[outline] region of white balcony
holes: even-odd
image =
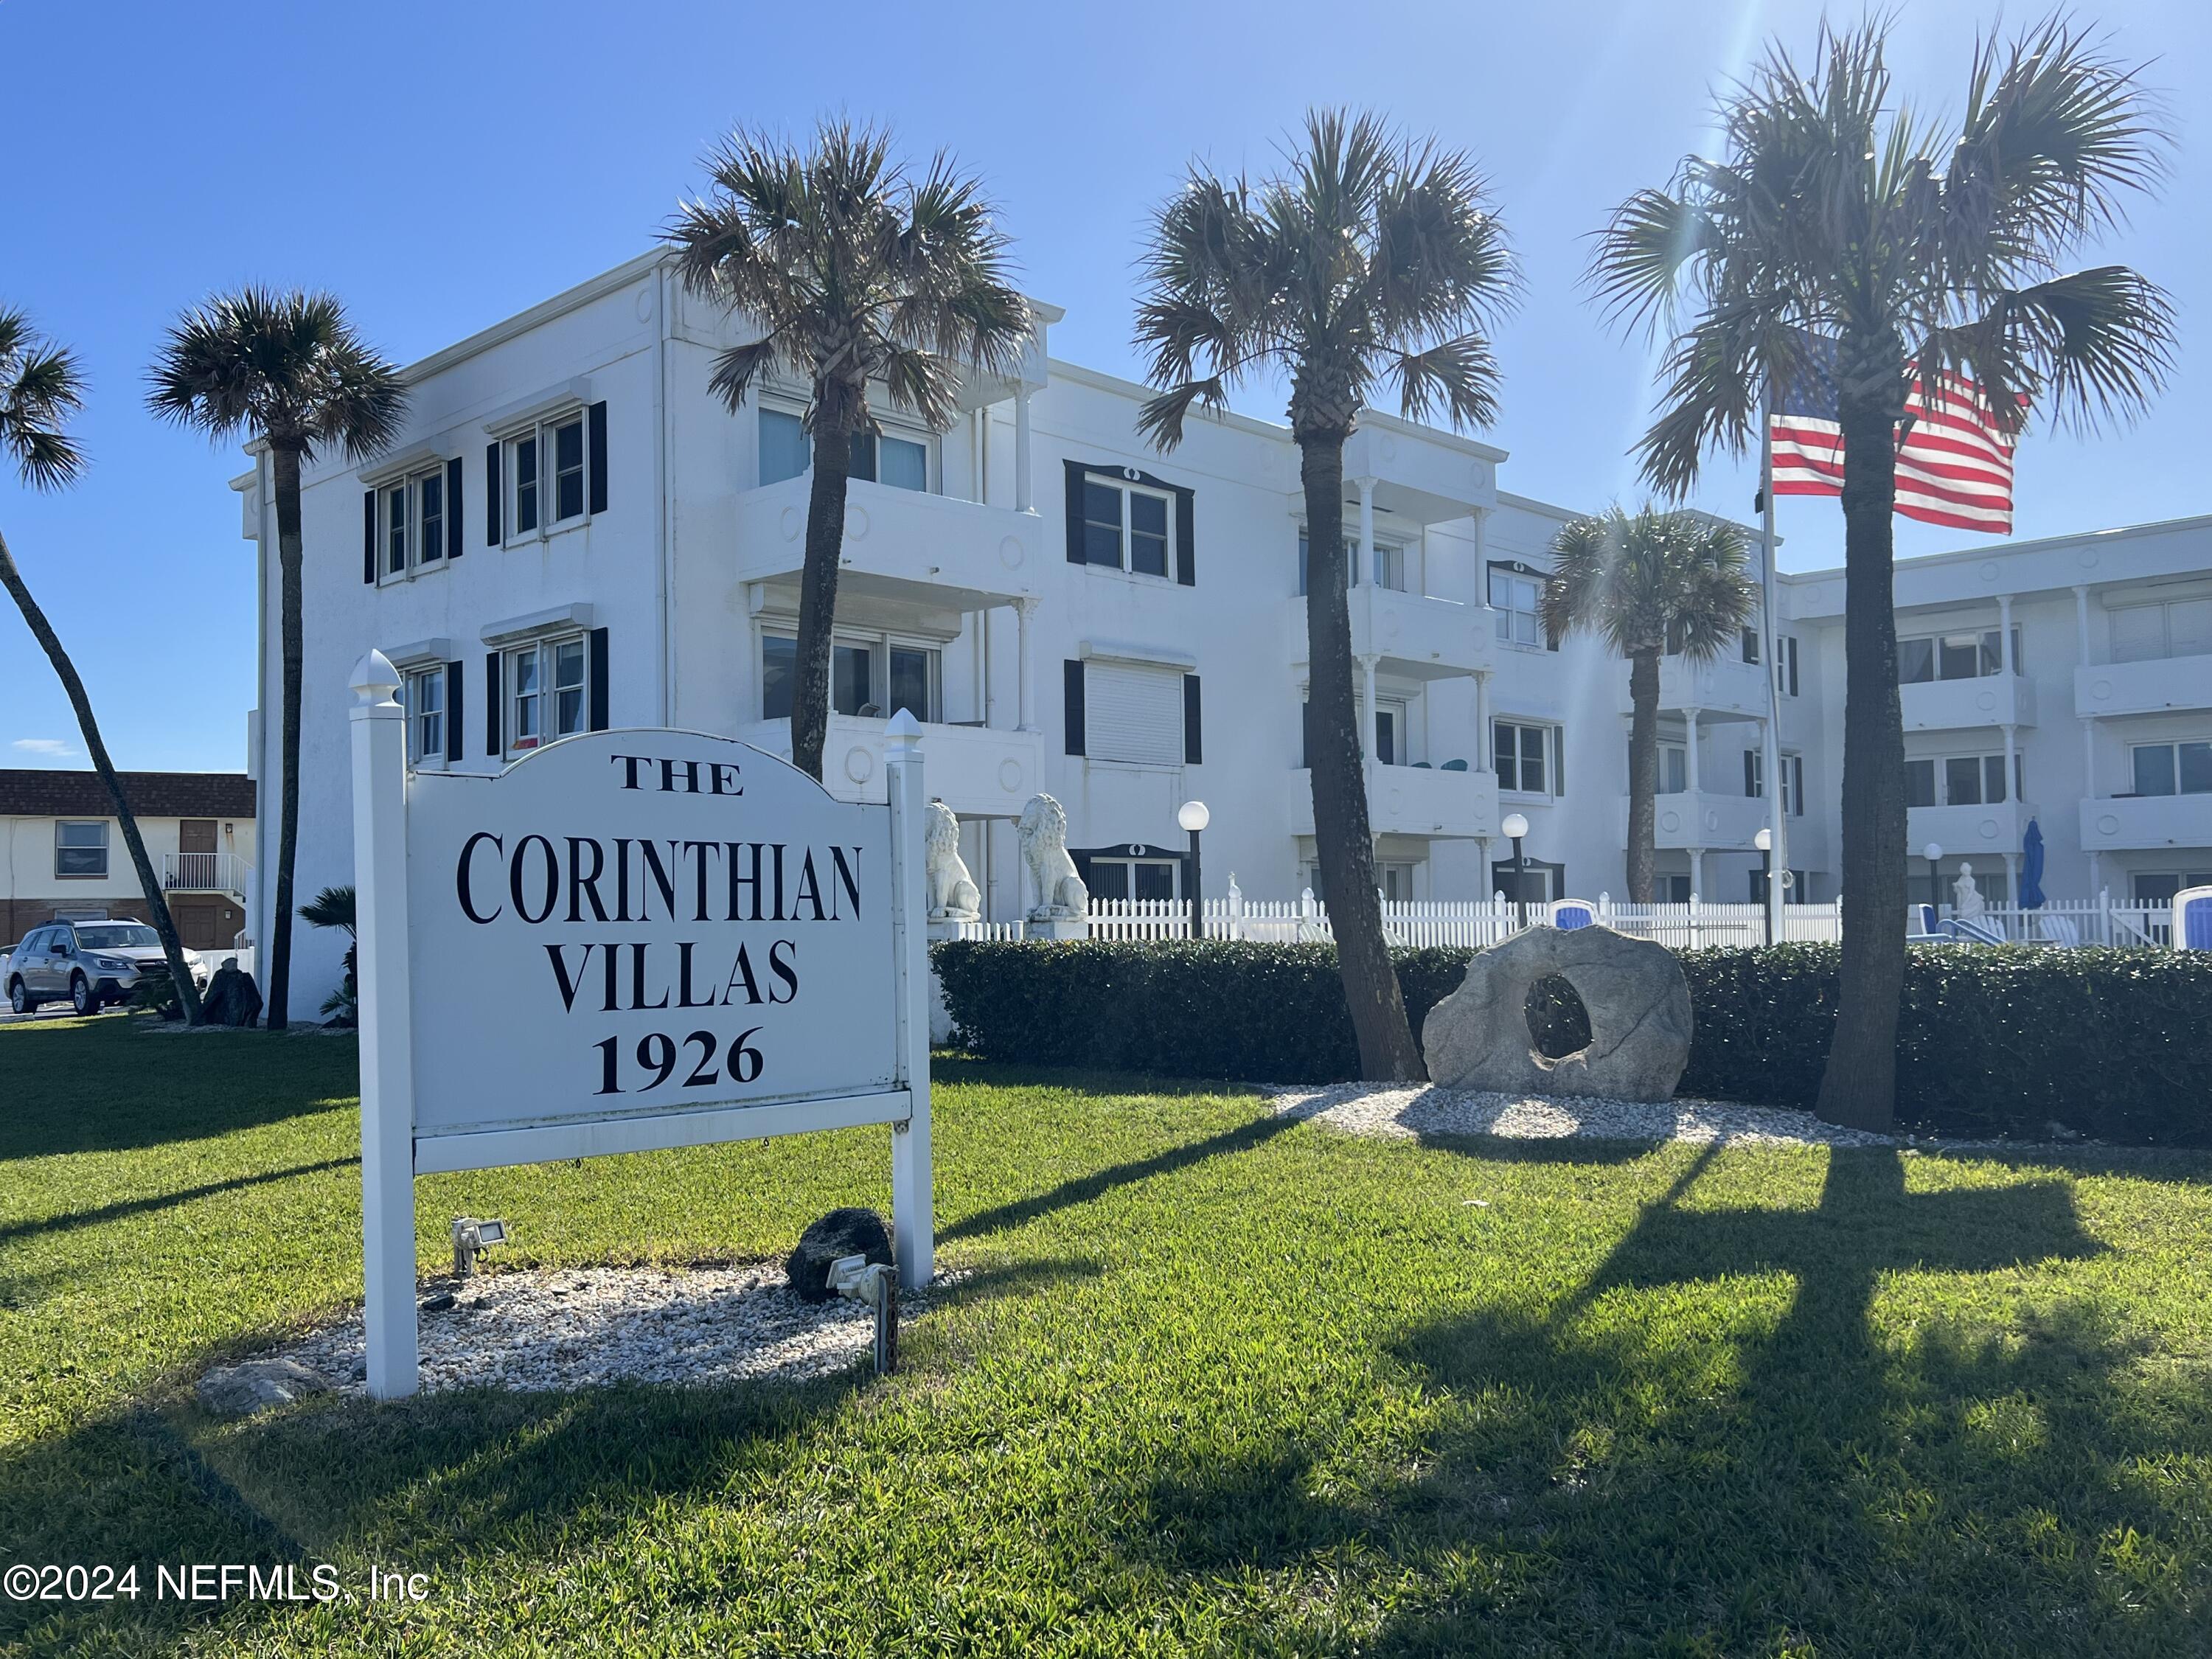
[[[161,885],[166,891],[224,893],[242,898],[251,887],[252,866],[233,853],[222,852],[164,852],[161,855]]]
[[[1036,593],[1042,579],[1044,537],[1040,515],[854,479],[848,486],[840,584],[854,592],[956,611],[987,608]],[[811,474],[738,495],[735,506],[735,575],[741,580],[795,583],[803,567]]]
[[[1916,860],[1930,842],[1942,845],[1946,858],[1996,856],[2021,851],[2021,840],[2029,821],[2038,816],[2039,809],[2032,803],[2001,802],[1991,805],[1909,807],[1906,844],[1907,853]]]
[[[1487,838],[1498,836],[1498,811],[1494,773],[1369,763],[1367,794],[1370,828],[1375,833],[1449,838]],[[1290,803],[1292,834],[1307,836],[1315,833],[1310,771],[1292,771]]]
[[[2081,842],[2085,851],[2212,848],[2212,793],[2181,795],[2083,799],[2080,804]]]
[[[1039,732],[971,726],[928,724],[921,726],[925,792],[963,817],[1015,817],[1040,786],[1042,744]],[[841,800],[882,804],[886,799],[886,720],[832,715],[823,750],[825,786]],[[753,722],[738,732],[742,740],[787,760],[790,754],[789,721],[780,719]]]
[[[2076,714],[2086,718],[2212,708],[2212,655],[2196,655],[2152,660],[2079,666],[2075,672],[2075,702]]]
[[[1908,731],[1953,730],[2007,725],[2033,726],[2037,724],[2034,682],[2016,675],[1985,675],[1972,678],[1909,684],[1899,687],[1904,728]]]
[[[1680,656],[1666,656],[1661,661],[1660,708],[1674,713],[1695,708],[1704,719],[1719,720],[1763,719],[1767,712],[1767,685],[1762,666],[1729,657],[1699,662]],[[1617,708],[1624,714],[1633,712],[1630,691],[1631,665],[1624,662],[1616,665]]]
[[[1655,846],[1666,850],[1745,850],[1753,848],[1754,836],[1767,823],[1767,803],[1764,799],[1707,792],[1660,794],[1656,800]],[[1616,798],[1616,832],[1623,847],[1626,844],[1629,802],[1625,794]]]
[[[1492,670],[1497,660],[1496,612],[1479,605],[1366,585],[1347,592],[1353,659],[1374,655],[1385,671],[1409,679],[1431,679],[1468,675]],[[1285,614],[1288,659],[1300,665],[1309,660],[1307,600],[1302,596],[1290,600]]]

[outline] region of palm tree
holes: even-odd
[[[1289,421],[1300,450],[1309,545],[1308,600],[1311,782],[1319,860],[1364,1076],[1413,1079],[1425,1075],[1382,933],[1354,690],[1342,520],[1344,447],[1378,380],[1391,382],[1407,419],[1443,413],[1455,425],[1486,425],[1495,418],[1499,376],[1486,331],[1514,295],[1515,265],[1481,177],[1462,153],[1400,140],[1376,115],[1314,111],[1285,173],[1255,184],[1194,168],[1186,187],[1158,210],[1146,263],[1150,288],[1138,312],[1137,343],[1150,353],[1148,377],[1159,393],[1144,407],[1139,427],[1164,452],[1178,444],[1192,406],[1225,407],[1228,390],[1253,372],[1283,372],[1290,380]]]
[[[1644,477],[1670,495],[1688,489],[1709,447],[1743,453],[1770,386],[1803,385],[1831,350],[1844,454],[1847,694],[1842,795],[1844,936],[1839,1015],[1817,1109],[1837,1123],[1881,1128],[1893,1118],[1896,1024],[1905,966],[1906,813],[1892,578],[1896,441],[1915,373],[1970,374],[2007,424],[2025,419],[2021,398],[2078,428],[2137,412],[2162,380],[2172,343],[2172,309],[2158,288],[2122,265],[2064,271],[2062,263],[2096,233],[2118,222],[2123,196],[2156,179],[2165,142],[2136,75],[2062,18],[1975,50],[1960,124],[1951,131],[1892,105],[1881,23],[1819,34],[1814,68],[1804,73],[1776,47],[1723,106],[1723,159],[1686,158],[1668,187],[1632,195],[1599,235],[1591,281],[1620,320],[1669,328],[1686,295],[1689,307],[1666,356],[1661,411],[1639,446]]]
[[[357,911],[356,886],[349,884],[326,886],[298,911],[299,917],[318,929],[342,929],[349,937],[342,983],[326,997],[320,1012],[334,1017],[334,1024],[349,1026],[357,1024]]]
[[[302,645],[301,470],[320,450],[334,448],[356,465],[386,450],[397,435],[407,395],[397,369],[362,340],[335,297],[326,293],[282,292],[251,286],[212,297],[173,324],[150,374],[149,405],[156,414],[222,440],[244,434],[264,445],[270,455],[277,526],[283,672],[280,829],[267,975],[267,1025],[273,1031],[288,1024],[294,884],[298,832]]]
[[[1694,661],[1710,661],[1736,639],[1755,610],[1757,588],[1747,570],[1744,537],[1737,527],[1697,513],[1659,511],[1648,505],[1632,517],[1619,507],[1567,523],[1553,540],[1553,565],[1539,604],[1553,644],[1577,628],[1599,635],[1631,665],[1630,804],[1626,853],[1627,886],[1632,902],[1651,903],[1656,883],[1656,800],[1658,780],[1657,725],[1662,656],[1674,652]]]
[[[721,353],[709,386],[736,414],[765,369],[779,365],[810,387],[804,427],[812,438],[812,467],[799,602],[791,732],[793,763],[819,781],[828,722],[833,629],[853,441],[879,430],[870,404],[871,384],[880,384],[891,406],[913,412],[934,431],[951,425],[963,374],[1004,374],[1016,369],[1035,330],[1029,304],[1008,281],[1007,244],[980,185],[940,153],[918,178],[891,160],[889,132],[834,120],[822,125],[809,153],[756,132],[736,131],[704,160],[713,186],[706,198],[684,204],[663,234],[678,251],[681,277],[690,292],[718,301],[761,330],[760,337]]]
[[[0,307],[0,453],[12,459],[24,483],[39,489],[61,488],[73,481],[82,468],[82,452],[62,426],[82,404],[82,380],[72,354],[36,335],[22,313]],[[200,1000],[167,905],[123,786],[109,756],[81,678],[50,622],[27,587],[3,537],[0,537],[0,578],[56,672],[74,709],[94,767],[109,793],[153,924],[161,941],[173,983],[188,1024],[201,1023]]]

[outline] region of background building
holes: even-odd
[[[1024,905],[1012,820],[1040,789],[1067,807],[1072,850],[1097,896],[1182,896],[1181,802],[1208,800],[1206,888],[1285,898],[1316,882],[1302,714],[1307,685],[1299,457],[1285,427],[1237,415],[1199,421],[1166,457],[1133,436],[1143,387],[1048,357],[1041,337],[1016,375],[970,385],[951,430],[932,434],[878,399],[883,434],[856,449],[846,529],[826,782],[846,797],[881,799],[885,721],[904,708],[925,723],[929,787],[962,818],[964,854],[995,919]],[[307,557],[300,892],[352,879],[346,678],[362,651],[380,647],[405,672],[414,764],[487,771],[575,731],[665,724],[728,734],[784,752],[806,499],[804,387],[771,381],[735,416],[707,391],[716,353],[743,337],[739,325],[681,290],[665,254],[644,256],[414,365],[408,431],[388,457],[358,471],[326,459],[308,471],[303,506]],[[1359,554],[1350,599],[1382,884],[1394,897],[1471,900],[1509,886],[1502,815],[1527,816],[1530,898],[1625,891],[1627,666],[1583,636],[1549,648],[1534,609],[1553,533],[1576,512],[1500,490],[1501,448],[1368,412],[1346,450],[1344,522]],[[1917,847],[1936,838],[1996,896],[2031,815],[2050,842],[2047,891],[2086,897],[2101,879],[2160,884],[2211,866],[2212,652],[2192,596],[2212,595],[2212,520],[1911,561],[1898,577]],[[1659,896],[1747,899],[1757,890],[1767,693],[1756,629],[1722,661],[1664,667]],[[1779,735],[1795,897],[1833,898],[1844,684],[1838,572],[1783,578]],[[262,708],[278,705],[274,526],[265,460],[234,483],[262,561]],[[342,940],[297,933],[298,994],[313,1000],[337,979]],[[275,773],[275,720],[250,722],[254,775]],[[249,907],[265,933],[266,876]]]
[[[124,917],[151,920],[106,787],[94,772],[48,769],[0,769],[0,945],[13,944],[31,929],[51,921]],[[256,798],[252,779],[236,774],[127,772],[119,775],[180,937],[186,948],[216,950],[231,945],[246,926],[247,894],[253,890]]]

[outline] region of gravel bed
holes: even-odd
[[[1431,1135],[1483,1135],[1520,1139],[1583,1139],[1657,1142],[1671,1139],[1717,1144],[1798,1144],[1837,1146],[1881,1146],[1909,1144],[1905,1138],[1830,1126],[1804,1110],[1749,1106],[1680,1097],[1662,1103],[1631,1103],[1584,1097],[1516,1097],[1496,1092],[1453,1091],[1430,1086],[1346,1084],[1323,1087],[1272,1085],[1267,1088],[1280,1114],[1315,1120],[1346,1133],[1378,1137],[1414,1138]]]
[[[787,1288],[781,1263],[678,1269],[593,1267],[494,1273],[425,1283],[419,1325],[421,1379],[424,1392],[487,1385],[521,1391],[564,1390],[624,1382],[720,1384],[750,1379],[798,1380],[831,1375],[867,1359],[872,1352],[873,1312],[842,1297],[818,1304],[804,1303]],[[275,1355],[303,1363],[346,1394],[365,1394],[365,1335],[356,1312]],[[904,1291],[900,1298],[902,1326],[919,1311],[923,1297]]]

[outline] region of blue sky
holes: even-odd
[[[43,118],[15,112],[24,137],[0,181],[0,296],[80,352],[92,385],[80,432],[93,466],[75,490],[40,497],[0,478],[0,528],[82,668],[118,763],[133,768],[238,768],[252,687],[254,572],[228,480],[240,458],[149,418],[142,375],[169,318],[207,290],[248,280],[331,287],[383,350],[405,362],[639,252],[696,173],[700,151],[736,121],[803,131],[825,109],[890,121],[914,152],[945,145],[986,177],[1003,206],[1029,291],[1066,307],[1054,354],[1131,375],[1133,267],[1147,211],[1197,156],[1222,169],[1270,167],[1279,137],[1310,102],[1365,103],[1473,152],[1491,174],[1528,280],[1524,305],[1501,333],[1506,488],[1578,506],[1636,494],[1627,450],[1649,409],[1649,352],[1608,332],[1577,287],[1589,233],[1620,198],[1706,142],[1712,93],[1769,37],[1807,47],[1820,8],[1791,0],[1594,4],[1216,5],[801,7],[559,3],[296,8],[273,23],[204,7],[0,0],[0,58],[15,88],[66,88]],[[2085,441],[2035,432],[2021,451],[2017,532],[2032,537],[2206,511],[2199,420],[2212,380],[2198,343],[2207,293],[2208,136],[2192,119],[2212,64],[2212,9],[2199,0],[2116,0],[2088,15],[2167,96],[2180,141],[2170,183],[2086,262],[2124,258],[2170,288],[2182,314],[2179,371],[2158,408],[2134,431]],[[12,606],[0,606],[0,765],[85,764],[70,710]],[[1957,108],[1970,45],[1995,5],[1924,3],[1899,9],[1892,55],[1903,88],[1930,112]],[[1783,507],[1785,568],[1839,561],[1841,520],[1832,501],[1790,501]],[[1749,473],[1723,464],[1707,476],[1698,504],[1747,514]],[[1972,538],[1899,521],[1899,552],[1941,551]],[[1255,386],[1238,400],[1249,413],[1279,418],[1279,392]]]

